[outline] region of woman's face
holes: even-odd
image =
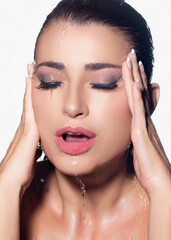
[[[65,23],[51,24],[44,32],[39,41],[36,54],[36,68],[33,87],[33,105],[37,122],[39,128],[41,141],[45,152],[49,159],[55,166],[60,171],[69,175],[88,174],[110,166],[109,164],[118,165],[127,149],[130,141],[131,115],[128,104],[127,96],[122,78],[122,64],[130,50],[129,44],[120,32],[116,29],[115,31],[105,26],[94,24],[82,26],[78,26]],[[56,135],[57,131],[66,126],[86,128],[96,134],[95,142],[88,151],[78,154],[70,154],[62,151],[56,142]],[[118,87],[115,83],[113,89],[102,89],[92,88],[92,84],[109,84],[113,82],[118,82]],[[58,81],[63,84],[55,88],[44,89],[36,87],[42,87],[40,80],[44,82],[47,87]],[[86,65],[92,63],[109,63],[115,65],[111,67],[96,65]],[[56,63],[61,62],[65,67],[57,67],[57,64],[52,64],[52,62]]]

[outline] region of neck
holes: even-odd
[[[132,186],[133,177],[127,173],[125,161],[126,163],[126,156],[122,157],[124,158],[117,161],[121,164],[117,164],[114,160],[109,166],[103,166],[103,168],[99,170],[94,173],[81,176],[70,176],[66,175],[55,169],[55,174],[52,181],[54,185],[55,183],[57,187],[52,189],[57,189],[58,198],[60,198],[60,202],[62,207],[62,215],[66,213],[67,216],[69,211],[73,213],[78,216],[89,215],[103,214],[107,212],[111,211],[111,209],[115,209],[118,204],[118,202],[121,198],[125,198],[129,191]],[[53,199],[52,195],[50,199]]]
[[[45,186],[44,185],[45,193],[43,199],[52,211],[56,222],[58,222],[64,226],[68,234],[74,237],[71,239],[90,239],[99,239],[101,233],[106,234],[116,234],[118,230],[122,226],[124,233],[128,236],[139,218],[139,214],[143,211],[144,221],[146,221],[148,217],[148,200],[146,194],[138,182],[135,176],[127,173],[126,168],[126,155],[125,158],[120,158],[120,161],[114,162],[109,166],[107,166],[93,174],[77,176],[69,176],[62,173],[56,169],[50,174]],[[98,237],[96,238],[93,236],[98,232]],[[143,225],[141,221],[139,225]]]

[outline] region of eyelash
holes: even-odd
[[[110,90],[116,88],[118,85],[118,83],[117,83],[119,80],[116,81],[115,79],[115,81],[108,84],[96,84],[92,83],[89,85],[91,85],[93,89],[97,89]],[[60,82],[50,82],[46,83],[41,80],[40,80],[41,82],[39,86],[38,85],[37,89],[46,89],[46,90],[50,89],[54,89],[62,85],[64,83]]]
[[[38,85],[37,89],[54,89],[62,85],[62,82],[52,82],[46,83],[41,80],[40,79],[41,82],[39,86]]]
[[[112,82],[108,84],[97,84],[91,83],[93,89],[99,89],[110,90],[115,88],[119,85],[118,84],[117,82],[119,81],[115,81],[113,82]]]

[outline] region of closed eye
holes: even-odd
[[[56,82],[43,82],[42,79],[40,85],[37,86],[37,89],[48,89],[46,90],[50,89],[54,89],[62,85],[63,83],[58,81]]]
[[[118,85],[118,81],[113,81],[115,82],[112,82],[108,84],[107,83],[105,84],[97,84],[91,83],[92,87],[92,88],[96,89],[100,89],[109,90],[116,88]]]
[[[118,85],[118,81],[114,81],[114,82],[107,84],[96,84],[92,83],[89,85],[91,85],[93,89],[99,89],[110,90],[116,88]],[[50,82],[46,83],[42,81],[41,81],[40,85],[37,86],[37,89],[54,89],[61,86],[64,83],[60,82]]]
[[[111,90],[117,87],[118,86],[118,82],[122,79],[121,78],[117,80],[112,81],[114,82],[108,83],[102,83],[104,84],[98,83],[90,83],[90,85],[91,85],[93,89],[100,89],[107,90]],[[59,81],[53,82],[45,82],[41,80],[40,79],[40,83],[37,87],[37,89],[46,89],[46,90],[50,89],[54,89],[61,86],[64,83]]]

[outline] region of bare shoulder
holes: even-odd
[[[53,170],[53,165],[48,161],[45,161],[41,162],[37,162],[36,165],[36,169],[35,176],[31,184],[27,190],[26,191],[21,202],[20,207],[20,238],[21,240],[25,240],[34,239],[35,233],[37,231],[36,222],[37,217],[39,214],[39,210],[41,207],[42,200],[43,196],[44,184],[43,184],[46,178],[47,179],[49,175]]]

